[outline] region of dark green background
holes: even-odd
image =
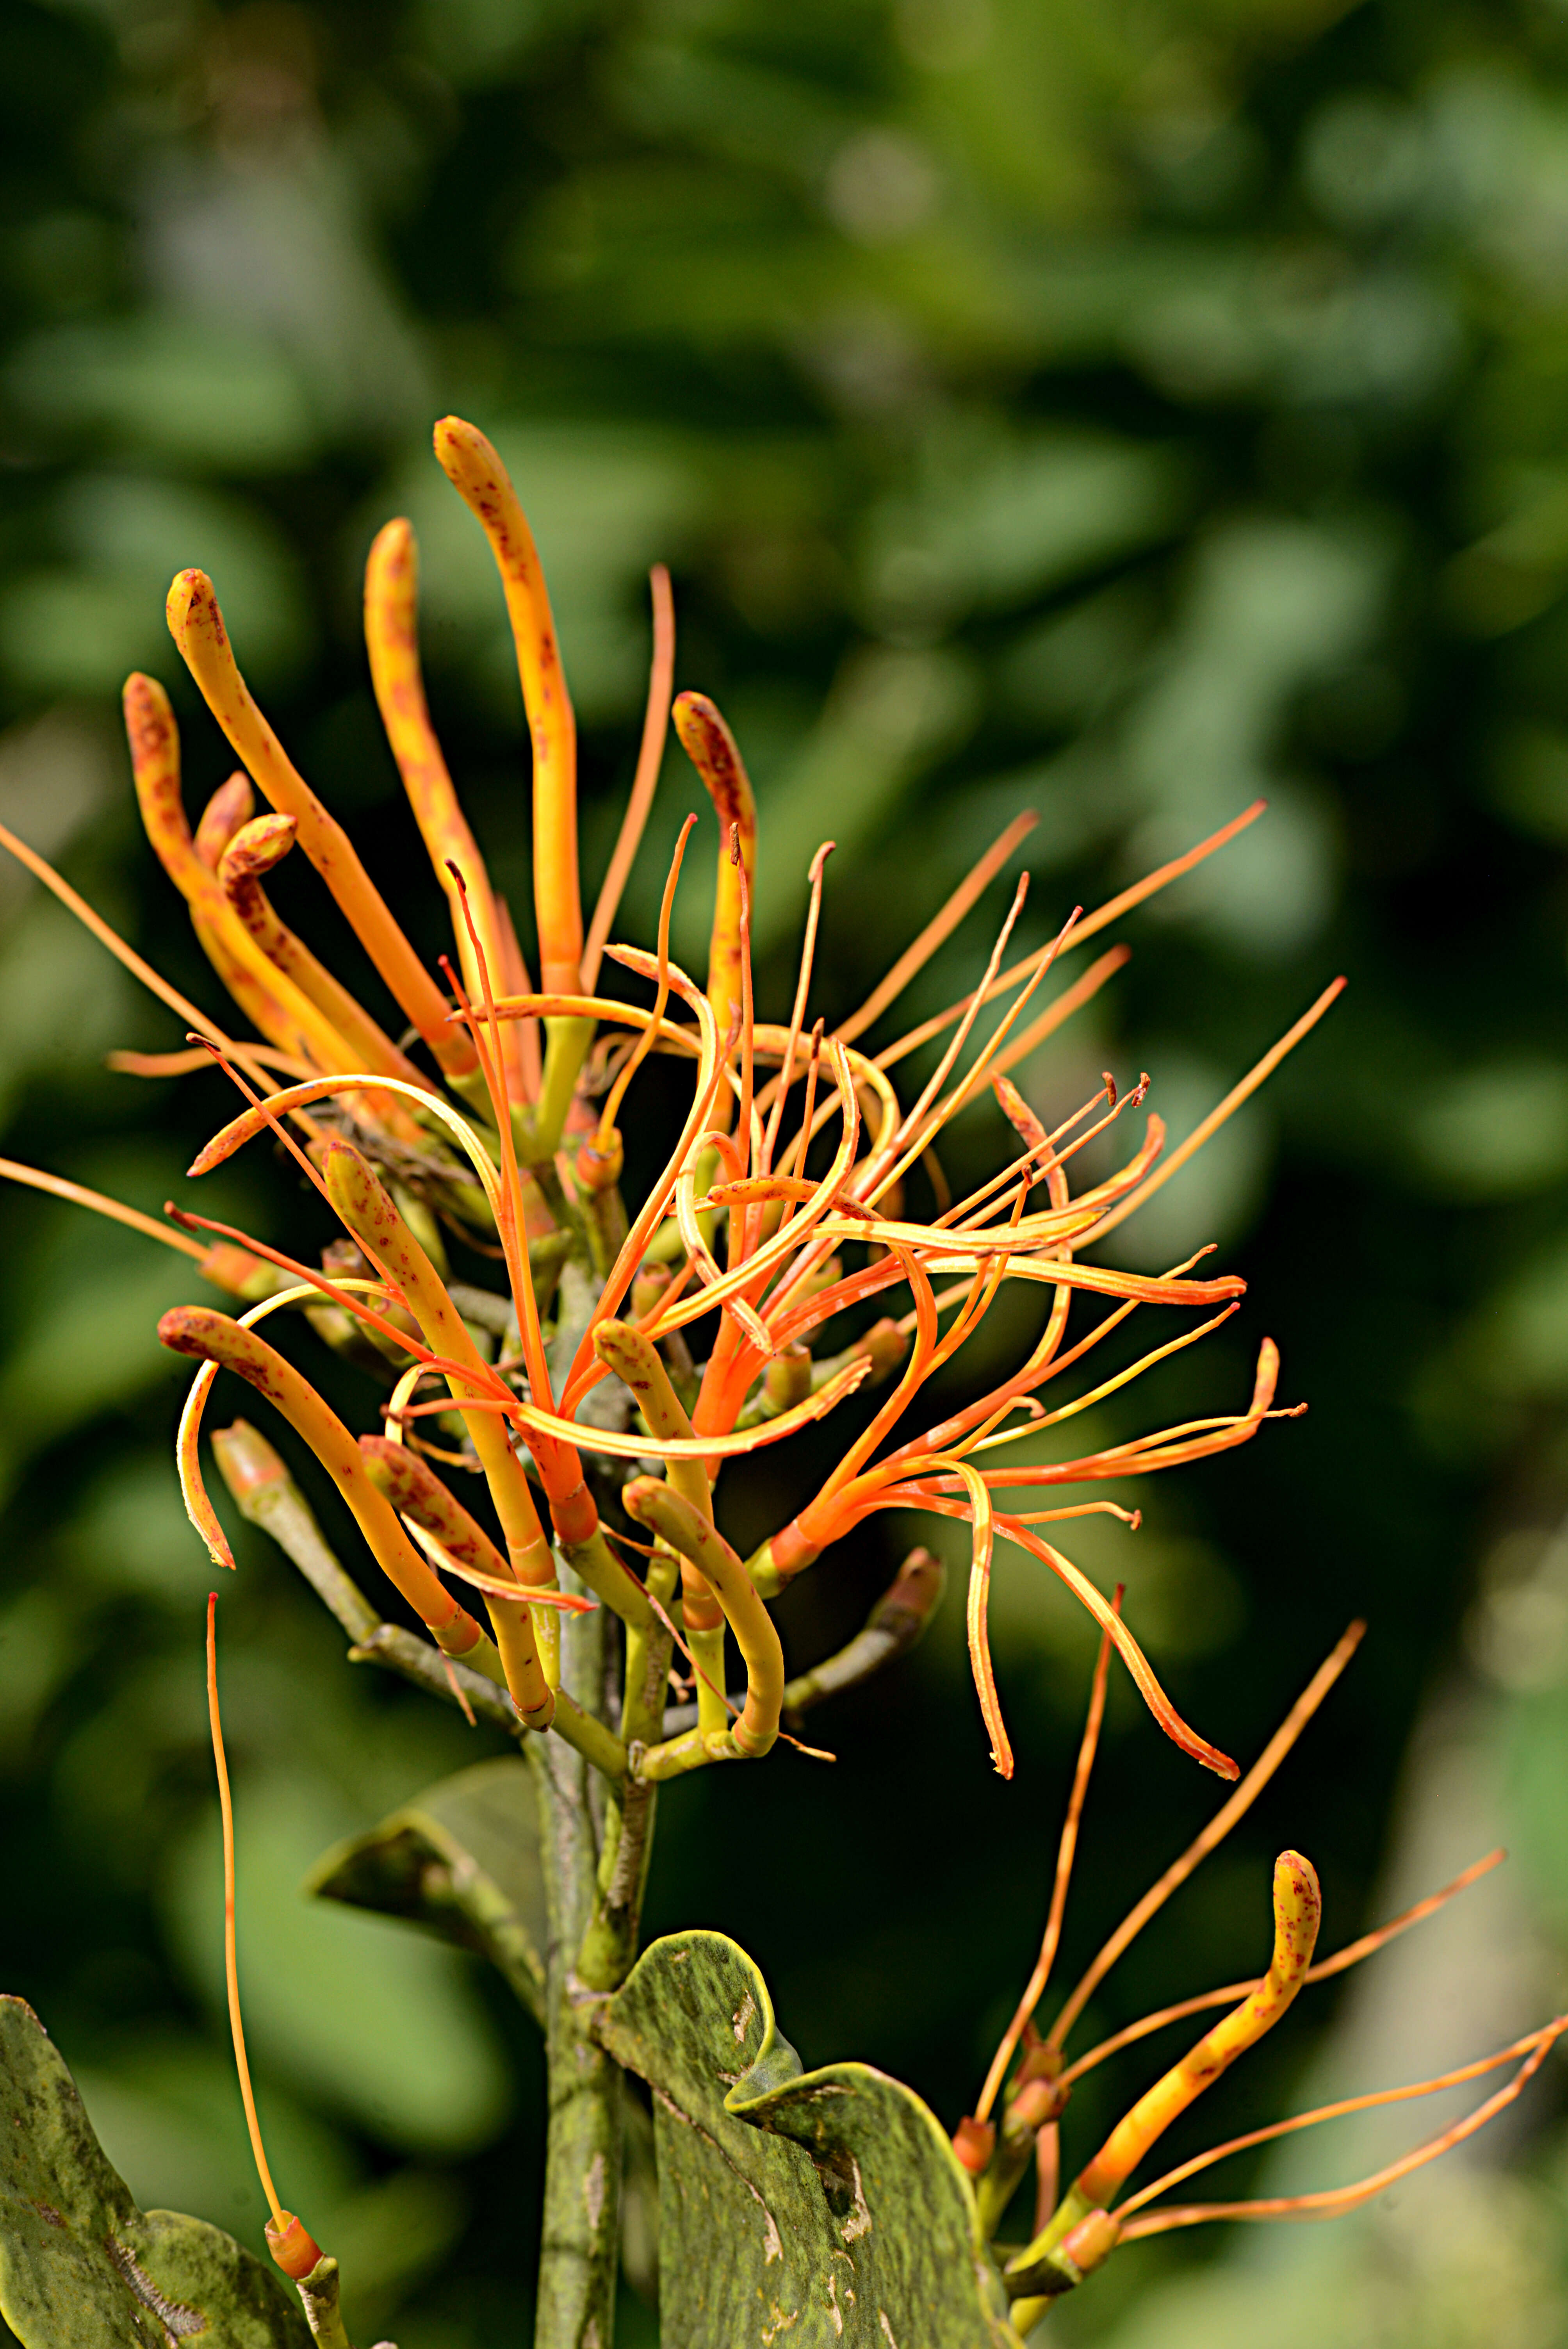
[[[425,554],[425,635],[432,700],[492,872],[527,903],[526,748],[492,569],[428,453],[428,429],[449,408],[502,447],[534,518],[580,707],[586,867],[594,887],[635,754],[649,562],[671,564],[680,616],[679,682],[714,692],[737,725],[758,782],[760,997],[786,1001],[811,852],[834,836],[818,1007],[851,1009],[967,864],[1021,805],[1040,817],[1022,936],[1042,936],[1265,792],[1266,823],[1126,926],[1134,958],[1096,1008],[1025,1071],[1041,1107],[1064,1114],[1113,1066],[1181,1132],[1343,970],[1351,988],[1259,1103],[1123,1235],[1122,1260],[1152,1267],[1213,1237],[1253,1288],[1244,1315],[1179,1365],[1093,1418],[1104,1439],[1239,1402],[1265,1330],[1284,1353],[1284,1400],[1308,1399],[1248,1451],[1125,1495],[1147,1506],[1133,1541],[1068,1546],[1102,1580],[1125,1572],[1129,1614],[1189,1715],[1244,1758],[1355,1611],[1371,1630],[1324,1724],[1243,1831],[1116,1975],[1095,2013],[1107,2023],[1245,1971],[1264,1942],[1267,1862],[1285,1840],[1316,1858],[1336,1945],[1370,1920],[1407,1742],[1425,1706],[1468,1708],[1494,1807],[1515,1847],[1542,2001],[1562,2000],[1568,1578],[1550,1537],[1563,1507],[1568,1388],[1568,13],[1544,0],[428,0],[424,6],[0,0],[0,811],[204,1004],[218,996],[137,827],[113,704],[133,664],[168,682],[196,806],[228,771],[222,746],[177,668],[160,599],[196,562],[216,579],[242,660],[288,743],[433,953],[439,905],[375,724],[356,634],[359,566],[387,515],[410,513]],[[207,1573],[167,1464],[179,1377],[152,1322],[197,1290],[172,1256],[21,1194],[5,1198],[0,1463],[8,1504],[0,1619],[7,1898],[0,1979],[33,2000],[80,2072],[101,2128],[143,2202],[171,2201],[255,2234],[261,2206],[212,1995],[219,1921],[200,1649]],[[410,1694],[351,1673],[335,1632],[253,1541],[222,1599],[246,1961],[273,2162],[292,2199],[342,2256],[357,2338],[393,2328],[405,2349],[529,2338],[541,2075],[530,2025],[388,1927],[311,1916],[292,1900],[308,1860],[479,1743]],[[773,1764],[674,1787],[664,1806],[651,1919],[732,1931],[772,1984],[807,2062],[864,2055],[912,2080],[950,2122],[971,2099],[1038,1931],[1090,1651],[1088,1625],[1019,1561],[999,1568],[997,1667],[1020,1766],[991,1775],[961,1642],[959,1605],[917,1660],[815,1722],[838,1764]],[[101,1069],[111,1045],[181,1040],[42,894],[0,874],[0,1100],[7,1150],[157,1208],[197,1141],[228,1112],[218,1078],[139,1085]],[[1422,2315],[1452,2229],[1357,2319],[1372,2346],[1564,2338],[1556,2277],[1567,2248],[1547,2084],[1496,2188],[1487,2257]],[[1125,1686],[1115,1696],[1065,1957],[1079,1961],[1215,1795],[1152,1728]],[[892,1571],[904,1526],[882,1519],[826,1562],[782,1610],[793,1661],[846,1636]],[[1237,2254],[1221,2232],[1128,2255],[1060,2328],[1074,2339],[1176,2339],[1128,2299],[1170,2264]],[[1226,2087],[1225,2130],[1302,2095],[1322,1996]],[[327,1235],[259,1154],[206,1187],[307,1250]],[[673,749],[626,926],[644,936],[694,784]],[[907,999],[912,1018],[959,993],[979,969],[1005,884]],[[785,1454],[737,1485],[727,1518],[738,1538],[797,1502]],[[356,967],[331,917],[285,873],[277,895],[346,973]],[[988,1107],[954,1140],[953,1164],[994,1162],[1003,1129]],[[1080,2151],[1114,2109],[1103,2073],[1075,2108]],[[1445,2044],[1454,2061],[1496,2035],[1461,2000]],[[377,1398],[333,1366],[331,1387],[366,1424]],[[703,881],[679,942],[700,957]]]

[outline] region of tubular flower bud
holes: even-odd
[[[374,690],[387,736],[438,882],[449,899],[460,969],[471,1000],[482,1001],[483,989],[475,952],[463,915],[453,864],[460,871],[492,988],[499,993],[506,985],[507,950],[483,858],[461,810],[441,750],[429,720],[418,648],[418,546],[411,525],[401,517],[386,524],[371,545],[365,579],[365,630]]]
[[[159,1322],[159,1337],[170,1350],[234,1371],[276,1405],[331,1475],[378,1563],[448,1655],[467,1657],[484,1638],[478,1624],[449,1594],[413,1545],[388,1503],[373,1485],[358,1448],[347,1429],[298,1371],[258,1335],[212,1309],[190,1307],[170,1309]]]
[[[1269,1971],[1244,2000],[1196,2044],[1125,2116],[1079,2176],[1044,2231],[1009,2263],[1006,2274],[1016,2291],[1047,2292],[1065,2289],[1078,2277],[1062,2270],[1062,2254],[1082,2223],[1104,2216],[1107,2207],[1160,2136],[1248,2048],[1270,2030],[1290,2005],[1307,1977],[1321,1919],[1321,1897],[1315,1872],[1304,1856],[1287,1849],[1276,1859],[1273,1886],[1274,1943]],[[1081,2238],[1085,2250],[1104,2242],[1103,2258],[1115,2242],[1102,2228]]]
[[[721,1039],[739,1021],[742,1012],[742,870],[748,897],[753,889],[756,865],[756,808],[752,788],[734,736],[713,701],[701,693],[686,692],[676,697],[672,713],[677,735],[710,794],[720,825],[717,880],[707,988]],[[739,870],[732,855],[732,837],[738,834]]]
[[[469,1375],[448,1374],[448,1385],[459,1408],[480,1396],[494,1396],[498,1383],[429,1260],[365,1159],[350,1145],[334,1143],[324,1154],[323,1170],[328,1196],[352,1235],[400,1288],[431,1351],[463,1369]],[[504,1421],[493,1411],[470,1410],[464,1417],[505,1534],[510,1559],[521,1582],[554,1588],[554,1564],[521,1461],[511,1447]]]
[[[300,2220],[290,2211],[283,2210],[277,2220],[266,2220],[263,2230],[269,2250],[277,2266],[295,2282],[301,2282],[317,2266],[323,2256],[319,2248]]]
[[[277,970],[232,913],[212,869],[192,842],[181,796],[179,734],[166,693],[154,678],[133,673],[123,688],[122,702],[139,805],[147,836],[169,876],[187,901],[197,936],[221,978],[246,1014],[272,1041],[314,1066],[345,1066],[341,1038],[285,975]]]
[[[593,1345],[600,1359],[631,1390],[656,1446],[663,1439],[687,1440],[694,1435],[691,1422],[674,1389],[661,1357],[652,1340],[623,1323],[607,1320],[593,1331]],[[666,1463],[671,1486],[701,1516],[712,1522],[711,1488],[700,1461],[676,1456]]]
[[[575,722],[560,657],[550,601],[533,538],[512,482],[492,443],[477,428],[453,416],[438,422],[434,435],[437,458],[483,527],[500,571],[515,646],[533,754],[534,892],[543,989],[571,992],[579,983],[583,936],[578,876]]]
[[[989,2165],[995,2147],[996,2131],[993,2124],[980,2122],[971,2116],[966,2116],[960,2120],[953,2139],[954,2151],[959,2162],[972,2178],[978,2178]]]
[[[1274,2027],[1295,1998],[1310,1965],[1321,1919],[1321,1895],[1312,1863],[1288,1849],[1275,1862],[1273,1890],[1275,1939],[1269,1972],[1245,2000],[1210,2031],[1132,2107],[1076,2182],[1088,2205],[1104,2207],[1158,2137],[1249,2047]]]
[[[362,1436],[358,1444],[373,1482],[402,1516],[432,1536],[448,1557],[496,1582],[516,1582],[517,1577],[486,1534],[425,1461],[404,1445],[382,1437]],[[510,1692],[527,1726],[547,1727],[554,1710],[554,1699],[528,1608],[487,1588],[484,1596]]]
[[[474,1067],[477,1056],[467,1034],[447,1023],[447,1005],[364,868],[351,841],[297,771],[249,693],[234,659],[212,585],[199,569],[179,573],[170,591],[167,608],[170,630],[208,706],[260,790],[278,812],[296,818],[300,845],[326,884],[399,1005],[449,1074],[462,1075]]]
[[[235,917],[266,957],[317,1009],[340,1037],[358,1069],[418,1082],[419,1072],[356,1000],[277,916],[262,885],[262,876],[273,870],[294,847],[299,828],[294,816],[273,813],[245,823],[224,846],[217,865],[218,883]],[[418,1131],[399,1110],[400,1122],[415,1140]]]
[[[213,792],[197,825],[192,840],[197,857],[210,871],[216,872],[222,854],[238,831],[253,818],[254,792],[248,775],[239,770]]]
[[[769,1363],[764,1381],[768,1402],[779,1410],[790,1409],[810,1392],[812,1380],[812,1361],[810,1349],[802,1345],[794,1345],[786,1349]]]

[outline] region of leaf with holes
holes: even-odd
[[[168,2210],[142,2212],[100,2148],[67,2068],[30,2007],[18,1997],[0,1997],[0,2312],[25,2349],[176,2349],[185,2335],[201,2335],[201,2349],[309,2349],[310,2337],[299,2303],[271,2271],[219,2228]]]
[[[776,2028],[767,1985],[748,1957],[721,1934],[691,1931],[655,1941],[607,2006],[597,2033],[615,2058],[651,2085],[660,2184],[661,2337],[675,2349],[734,2349],[740,2343],[817,2349],[1016,2349],[1005,2290],[979,2229],[972,2190],[938,2120],[913,2091],[864,2064],[842,2063],[808,2073]]]
[[[529,1765],[518,1757],[502,1757],[471,1766],[424,1791],[368,1832],[333,1847],[312,1870],[304,1889],[315,1895],[418,1923],[449,1942],[489,1958],[522,2002],[542,2023],[547,1922],[539,1847],[538,1809]]]

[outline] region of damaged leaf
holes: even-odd
[[[0,2312],[25,2349],[176,2349],[187,2336],[200,2336],[201,2349],[309,2349],[310,2336],[298,2303],[282,2281],[231,2237],[204,2221],[169,2211],[142,2212],[101,2149],[67,2068],[30,2007],[18,1997],[0,1996]]]
[[[864,2064],[841,2063],[808,2073],[776,2028],[769,1992],[756,1966],[731,1940],[710,1931],[667,1936],[647,1949],[603,2014],[597,2035],[618,2061],[647,2080],[653,2094],[660,2195],[661,2334],[670,2349],[1005,2349],[1015,2343],[1003,2284],[981,2235],[970,2186],[937,2119],[912,2090]]]

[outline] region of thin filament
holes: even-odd
[[[206,1636],[206,1665],[209,1719],[219,1789],[223,1851],[224,1899],[224,1958],[228,2008],[238,2075],[253,2154],[274,2225],[281,2230],[286,2218],[274,2187],[263,2147],[246,2053],[239,1996],[235,1902],[235,1848],[231,1788],[222,1733],[217,1682],[215,1623],[216,1592],[209,1595]]]
[[[1111,1641],[1109,1632],[1102,1632],[1091,1688],[1090,1699],[1068,1808],[1061,1833],[1052,1898],[1038,1959],[990,2067],[975,2116],[983,2123],[987,2118],[1016,2047],[1047,1983],[1057,1952],[1075,1857],[1078,1829],[1096,1755],[1104,1710]],[[1118,1585],[1112,1602],[1113,1611],[1119,1613],[1123,1588]]]
[[[654,641],[646,709],[636,769],[622,824],[592,919],[581,967],[581,981],[584,993],[593,992],[604,947],[645,828],[660,772],[668,724],[676,646],[675,613],[668,570],[660,563],[649,574],[654,618]]]
[[[1047,2035],[1047,2044],[1058,2050],[1094,1990],[1143,1927],[1243,1816],[1280,1766],[1348,1663],[1365,1632],[1365,1623],[1358,1620],[1350,1625],[1257,1760],[1214,1817],[1135,1907],[1106,1942],[1060,2010]]]
[[[674,898],[688,839],[697,821],[695,813],[688,815],[677,839],[663,895],[658,926],[658,979],[655,1004],[649,1019],[620,1071],[603,1109],[594,1146],[601,1154],[607,1152],[620,1106],[634,1073],[655,1042],[670,991],[669,968],[669,934]]]

